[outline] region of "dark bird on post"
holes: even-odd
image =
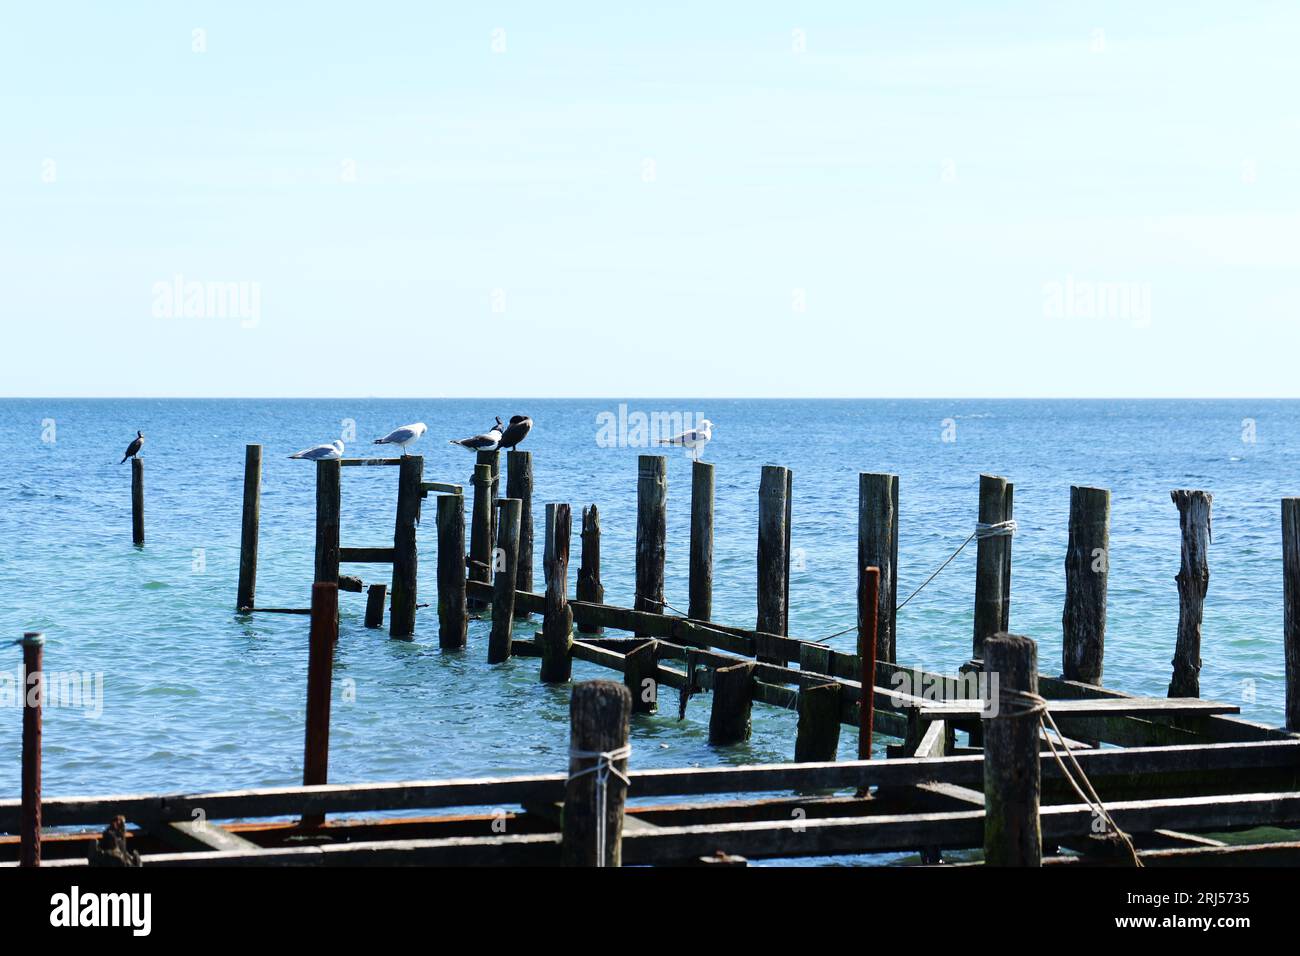
[[[137,431],[137,437],[131,442],[119,464],[123,463],[130,458],[136,456],[141,449],[144,443],[144,437],[142,431]]]
[[[502,436],[499,445],[500,449],[513,450],[529,433],[533,425],[533,421],[530,417],[522,415],[514,415],[511,419]]]
[[[450,440],[451,444],[458,445],[472,451],[494,451],[499,447],[502,439],[502,422],[497,416],[494,426],[485,433],[464,439]]]

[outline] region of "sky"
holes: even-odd
[[[0,22],[0,396],[1061,397],[1296,396],[1300,299],[1300,3],[837,2],[474,4],[371,0],[366,3],[9,3]]]

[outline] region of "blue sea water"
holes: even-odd
[[[427,479],[468,483],[473,457],[446,439],[480,432],[494,415],[531,414],[538,424],[524,446],[534,453],[535,509],[548,500],[601,506],[606,600],[632,603],[637,448],[598,444],[599,416],[619,410],[703,414],[717,424],[706,454],[716,471],[715,619],[754,626],[757,489],[763,463],[794,469],[793,544],[802,560],[791,575],[791,634],[817,638],[853,623],[857,472],[890,471],[900,475],[900,601],[971,533],[980,472],[1003,474],[1016,483],[1011,629],[1039,640],[1042,670],[1059,673],[1064,556],[1070,484],[1100,485],[1113,491],[1106,685],[1140,694],[1165,694],[1177,623],[1178,517],[1168,491],[1196,487],[1214,493],[1210,583],[1204,625],[1202,696],[1238,703],[1248,719],[1280,723],[1284,684],[1279,498],[1300,491],[1300,403],[1289,401],[332,400],[0,400],[0,444],[8,454],[0,479],[0,638],[44,630],[47,669],[103,675],[102,713],[52,707],[46,713],[44,779],[46,795],[220,789],[299,783],[302,771],[307,634],[305,617],[235,614],[244,444],[265,444],[258,602],[265,606],[307,606],[313,569],[314,466],[285,458],[293,450],[337,437],[350,419],[359,438],[348,454],[387,453],[367,442],[400,424],[423,419],[431,429],[420,445]],[[566,766],[568,690],[538,684],[536,659],[486,664],[487,620],[471,622],[468,651],[447,653],[437,647],[435,607],[420,609],[414,642],[362,628],[364,595],[343,594],[333,703],[330,778],[340,782],[559,771]],[[703,766],[793,759],[795,716],[756,705],[753,738],[744,746],[716,749],[707,743],[708,701],[696,699],[680,722],[673,697],[658,715],[634,719],[634,767]],[[970,654],[975,550],[972,545],[899,615],[899,661],[950,672]],[[344,545],[390,545],[394,518],[396,470],[344,470],[342,538]],[[690,461],[676,451],[669,456],[668,601],[686,604]],[[130,538],[130,468],[118,460],[137,428],[146,432],[147,545],[136,550]],[[18,794],[19,714],[0,721],[0,795]],[[421,601],[435,601],[436,537],[432,519],[421,525]],[[0,647],[0,671],[19,667],[20,649]],[[574,679],[610,675],[579,662]],[[851,757],[856,735],[844,733],[840,755]],[[852,650],[851,632],[830,644]],[[373,580],[375,565],[351,569]]]

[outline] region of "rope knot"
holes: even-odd
[[[615,766],[616,762],[630,758],[631,748],[630,743],[608,751],[594,751],[571,747],[569,752],[570,760],[594,760],[590,766],[569,772],[569,783],[590,773],[595,776],[595,792],[597,808],[596,829],[596,867],[605,867],[607,801],[608,781],[611,774],[621,780],[625,786],[630,786],[630,778]]]

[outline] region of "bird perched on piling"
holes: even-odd
[[[340,440],[336,440],[331,443],[314,446],[300,451],[289,456],[290,459],[301,459],[317,461],[338,459],[342,457],[344,449],[344,443]]]
[[[500,417],[496,417],[494,426],[484,433],[465,439],[454,439],[449,442],[475,452],[484,451],[494,451],[499,447],[503,437],[502,433],[503,427]]]
[[[511,416],[510,422],[502,434],[499,444],[499,448],[505,450],[514,449],[528,435],[534,423],[530,417],[522,415]]]
[[[141,449],[145,440],[142,431],[137,431],[137,436],[130,444],[127,448],[123,457],[119,464],[123,463],[130,458],[135,457]]]
[[[712,422],[703,418],[696,427],[670,438],[662,438],[658,440],[658,444],[684,447],[697,459],[702,456],[704,448],[711,439]]]
[[[381,438],[374,440],[374,444],[393,444],[401,447],[403,456],[407,454],[406,447],[419,440],[427,430],[426,423],[418,422],[398,428]]]

